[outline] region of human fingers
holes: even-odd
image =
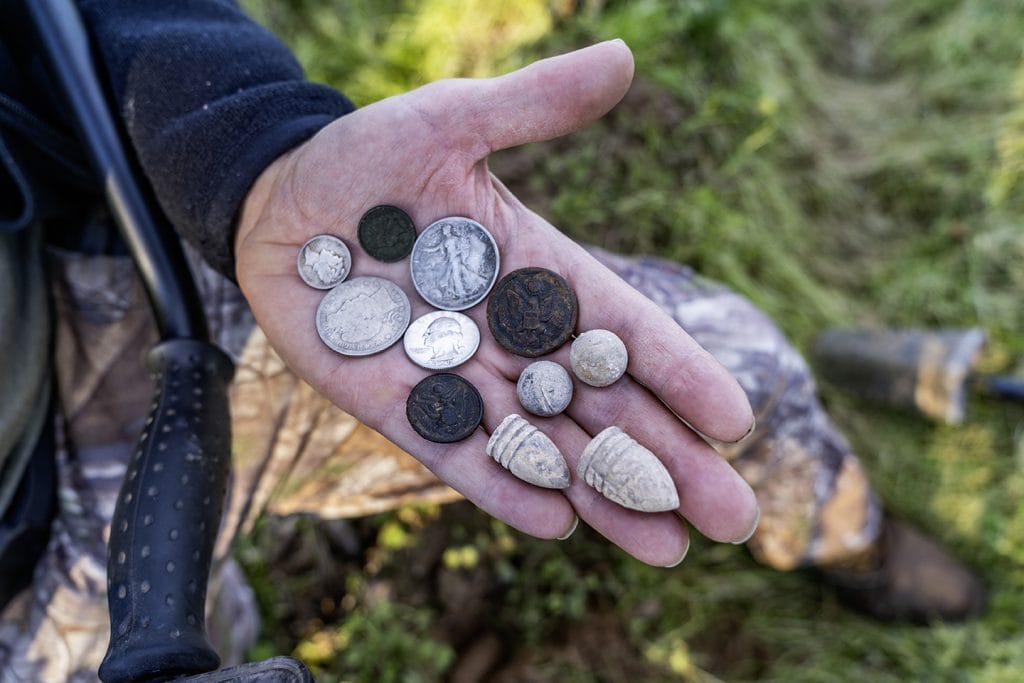
[[[490,435],[509,414],[521,414],[553,441],[566,461],[570,471],[571,485],[562,491],[582,521],[640,561],[656,566],[676,565],[686,554],[689,544],[685,525],[671,512],[645,513],[627,509],[607,499],[583,481],[577,474],[577,467],[582,454],[592,435],[567,415],[540,418],[525,413],[516,398],[515,382],[501,376],[483,364],[477,362],[458,372],[479,387],[485,403],[484,426]],[[503,353],[491,339],[479,351],[486,356]],[[513,477],[511,473],[501,470],[506,477]]]
[[[633,76],[633,59],[628,47],[620,40],[613,40],[536,62],[519,70],[494,78],[479,80],[468,79],[440,81],[413,92],[413,101],[421,111],[426,112],[440,124],[463,135],[482,139],[486,146],[481,157],[490,152],[531,142],[549,139],[577,130],[610,110],[626,93]]]

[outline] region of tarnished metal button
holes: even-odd
[[[425,439],[438,443],[450,443],[462,440],[470,436],[480,424],[483,416],[483,402],[477,389],[469,382],[460,376],[449,373],[440,373],[426,377],[414,387],[407,400],[406,411],[407,418],[414,430]]]
[[[573,385],[568,373],[561,365],[550,361],[542,360],[530,364],[521,374],[517,383],[517,396],[524,409],[535,415],[546,417],[557,415],[564,411],[571,401],[573,394]]]
[[[513,271],[499,281],[488,302],[488,323],[493,336],[505,349],[520,356],[535,357],[550,353],[562,346],[571,336],[575,328],[578,315],[578,303],[575,294],[563,277],[547,269],[531,267]]]
[[[416,237],[415,225],[410,217],[400,208],[389,205],[378,205],[368,210],[361,218],[358,224],[358,240],[364,251],[373,258],[386,263],[400,261],[411,253]]]
[[[343,282],[351,271],[352,261],[350,250],[340,238],[326,233],[309,239],[300,249],[297,261],[298,272],[302,280],[308,285],[317,289],[330,289]]]
[[[606,387],[618,380],[626,371],[628,363],[628,353],[625,345],[618,336],[608,330],[594,329],[583,333],[572,342],[569,357],[570,365],[575,375],[586,384],[596,387]]]

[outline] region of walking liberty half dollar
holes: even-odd
[[[547,269],[533,267],[519,269],[508,274],[499,282],[487,305],[488,325],[495,339],[507,350],[520,356],[535,357],[551,353],[563,345],[572,335],[578,319],[578,303],[574,291],[561,276]]]
[[[432,311],[413,321],[404,335],[404,349],[411,361],[424,368],[434,370],[450,369],[459,365],[470,359],[478,348],[480,340],[479,329],[474,321],[464,314],[448,311]]]
[[[497,245],[488,231],[476,221],[462,217],[447,217],[432,223],[420,235],[414,244],[411,259],[411,273],[414,286],[423,299],[436,308],[452,311],[466,310],[484,299],[496,280],[500,263]]]
[[[388,263],[400,261],[410,254],[416,239],[416,231],[412,219],[400,208],[389,205],[378,205],[368,210],[360,219],[357,233],[360,246],[374,259]]]
[[[406,411],[408,422],[421,437],[436,443],[453,443],[469,437],[479,426],[483,415],[483,402],[477,389],[469,382],[460,376],[449,373],[440,373],[426,377],[414,387],[407,400]]]
[[[344,281],[350,272],[352,264],[351,252],[341,239],[332,235],[325,234],[316,236],[307,241],[300,250],[298,257],[298,271],[301,278],[306,284],[317,289],[330,289]]]
[[[388,348],[404,334],[411,318],[411,307],[407,296],[396,284],[383,278],[366,276],[354,278],[337,286],[328,292],[321,301],[316,312],[316,326],[318,334],[327,346],[339,353],[349,356],[360,356],[373,354]]]

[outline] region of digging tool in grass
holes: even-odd
[[[912,329],[901,330],[833,329],[821,334],[815,344],[813,356],[821,376],[836,386],[856,395],[896,407],[912,410],[932,419],[950,424],[963,422],[968,395],[972,392],[1019,402],[1024,401],[1024,378],[975,374],[974,367],[986,341],[986,334],[979,328],[934,330]]]

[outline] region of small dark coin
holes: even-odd
[[[407,400],[406,411],[407,418],[416,432],[426,439],[438,443],[450,443],[460,441],[470,436],[480,424],[483,416],[483,402],[477,389],[469,382],[460,376],[449,373],[440,373],[426,377],[414,387]]]
[[[520,356],[537,357],[558,350],[571,336],[576,326],[578,315],[578,303],[575,294],[563,277],[547,269],[532,267],[514,271],[505,276],[496,286],[488,302],[487,313],[489,327],[495,339],[507,350]]]
[[[400,261],[411,253],[417,234],[412,220],[402,209],[389,205],[378,205],[368,210],[361,218],[358,225],[358,240],[363,249],[373,258],[388,263]]]

